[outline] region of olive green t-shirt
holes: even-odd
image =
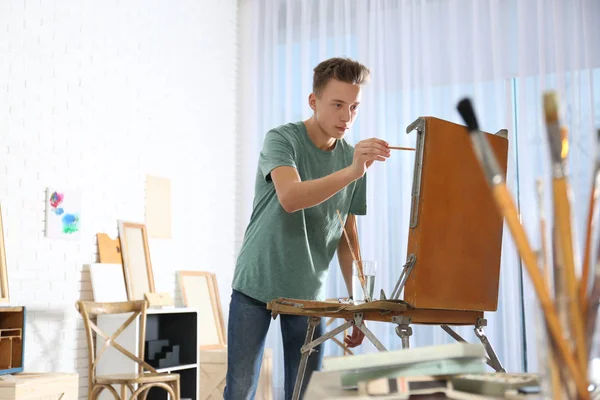
[[[344,222],[349,213],[356,215],[366,215],[366,175],[353,182],[321,204],[291,213],[286,212],[280,204],[270,174],[273,169],[282,166],[290,166],[296,168],[303,182],[325,177],[352,164],[354,148],[343,139],[337,140],[333,150],[325,151],[318,148],[309,137],[304,123],[300,121],[277,127],[266,134],[259,160],[255,186],[255,195],[251,217],[237,261],[232,288],[265,303],[280,297],[314,300],[323,300],[325,283],[329,265],[334,255],[343,232],[336,210],[340,211]]]

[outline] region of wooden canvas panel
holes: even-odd
[[[426,116],[420,190],[420,195],[413,207],[418,207],[416,226],[410,228],[407,253],[416,255],[416,262],[405,288],[404,299],[415,308],[486,311],[496,311],[497,305],[503,224],[503,219],[497,208],[464,126]],[[497,158],[501,170],[506,173],[508,149],[508,139],[497,135],[487,134],[487,138]]]
[[[201,327],[203,328],[199,330],[199,345],[201,349],[217,349],[226,347],[225,327],[221,309],[220,299],[216,280],[216,276],[212,273],[200,271],[179,271],[179,280],[184,306],[198,309]]]
[[[119,221],[119,237],[122,251],[123,267],[127,292],[129,301],[138,300],[145,300],[144,294],[148,292],[155,292],[154,279],[150,255],[146,228],[144,224],[123,221]]]
[[[119,238],[113,239],[105,233],[97,233],[98,250],[100,263],[113,264],[122,264],[122,258],[121,247]]]

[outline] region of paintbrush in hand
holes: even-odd
[[[394,150],[404,150],[413,151],[416,149],[414,148],[405,147],[393,146],[388,146],[389,149]]]

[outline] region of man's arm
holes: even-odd
[[[337,252],[340,269],[348,290],[349,296],[353,296],[352,283],[352,279],[353,259],[352,254],[348,246],[348,242],[345,237],[342,237],[338,245]],[[360,259],[360,248],[358,238],[358,231],[356,221],[356,217],[352,214],[348,214],[345,226],[346,231],[356,257]]]
[[[271,173],[271,177],[275,186],[276,192],[280,203],[286,212],[290,213],[315,206],[325,201],[354,181],[361,177],[352,171],[350,167],[345,168],[322,178],[306,181],[302,181],[296,169],[289,166],[282,166],[274,169]]]
[[[288,166],[281,166],[273,169],[270,174],[280,203],[286,212],[290,213],[307,208],[313,207],[327,200],[352,182],[362,177],[374,161],[385,161],[390,155],[387,142],[374,138],[359,142],[356,147],[352,164],[345,168],[324,177],[312,180],[302,181],[296,168]]]

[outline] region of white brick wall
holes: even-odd
[[[144,178],[147,173],[172,179],[173,205],[173,238],[169,240],[150,239],[150,248],[157,289],[178,296],[174,271],[185,268],[217,271],[225,314],[227,310],[234,261],[236,68],[237,60],[237,5],[235,0],[203,1],[113,0],[91,1],[0,0],[0,202],[3,212],[11,303],[28,307],[24,364],[27,371],[77,371],[80,375],[80,397],[87,396],[87,356],[81,321],[73,306],[77,299],[92,299],[89,275],[82,266],[97,261],[96,232],[117,235],[117,219],[144,222]],[[78,189],[83,195],[82,237],[78,242],[51,240],[44,237],[44,192],[47,185]]]

